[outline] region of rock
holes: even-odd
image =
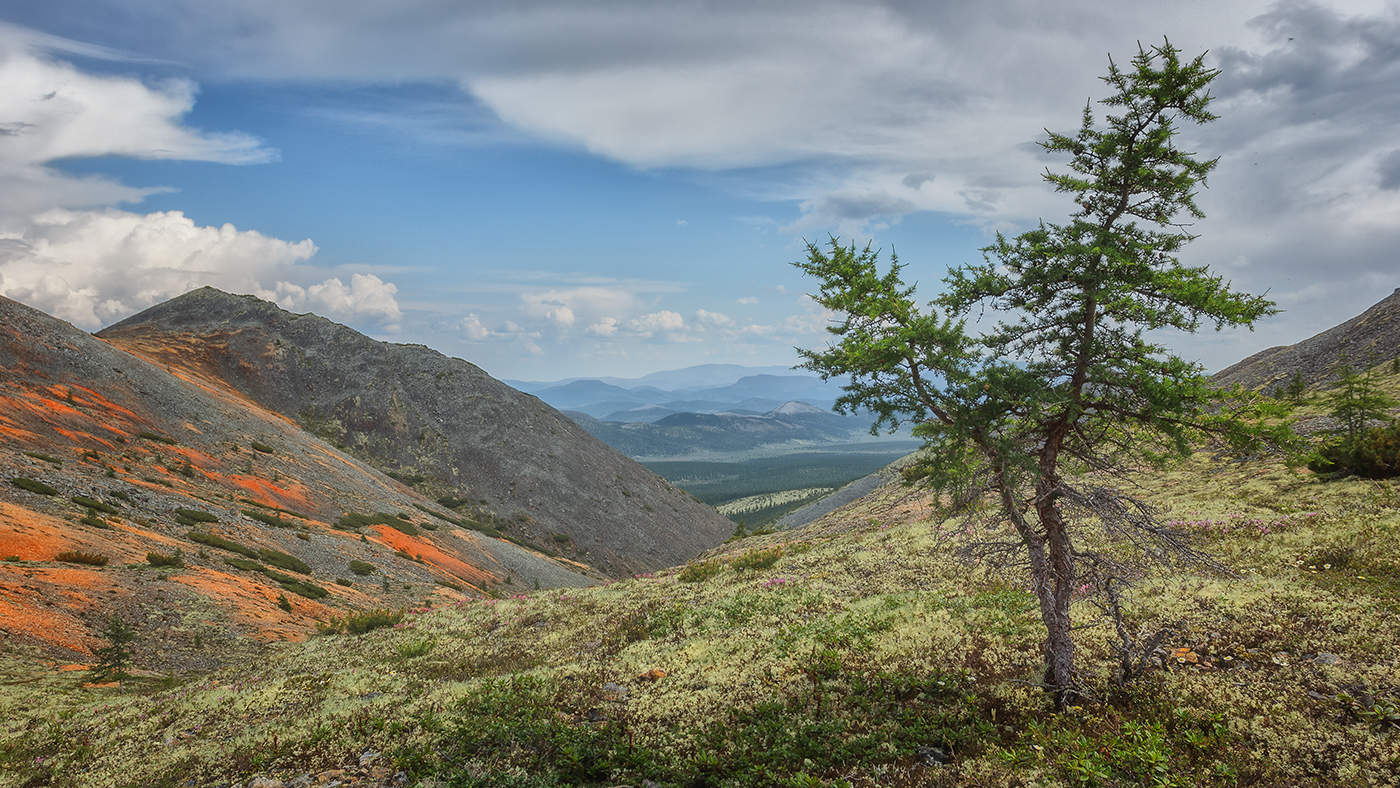
[[[248,788],[285,788],[285,783],[279,779],[260,776],[253,778],[248,785]]]
[[[653,668],[641,674],[637,678],[638,681],[654,681],[665,677],[669,674],[665,670],[657,668]]]
[[[623,701],[628,697],[628,689],[614,682],[608,682],[602,686],[602,691],[606,694],[612,696],[610,700]]]
[[[358,761],[359,766],[362,768],[366,768],[370,766],[381,756],[380,752],[370,750],[366,750],[360,754]]]
[[[916,752],[916,755],[923,764],[933,766],[943,765],[951,762],[952,758],[950,754],[945,750],[939,747],[931,746],[920,747]]]
[[[1330,653],[1319,653],[1314,657],[1313,662],[1320,665],[1334,665],[1341,661],[1338,655]]]

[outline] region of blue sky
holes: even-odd
[[[482,3],[244,2],[219,8],[176,0],[54,1],[0,12],[0,184],[10,196],[0,208],[0,291],[92,330],[202,283],[268,297],[295,311],[316,311],[387,340],[424,343],[515,379],[634,374],[704,362],[793,363],[792,346],[821,343],[827,316],[801,296],[805,284],[787,264],[801,253],[801,240],[834,234],[895,248],[931,297],[948,265],[974,259],[993,231],[1061,217],[1065,207],[1037,178],[1046,163],[1030,144],[1045,127],[1070,128],[1112,53],[1126,59],[1138,41],[1168,34],[1188,52],[1207,50],[1220,68],[1218,123],[1191,134],[1190,144],[1223,160],[1202,203],[1209,215],[1186,259],[1215,266],[1242,288],[1269,292],[1287,311],[1251,332],[1172,341],[1213,369],[1269,345],[1296,340],[1354,314],[1400,285],[1394,250],[1400,239],[1400,56],[1400,7],[1395,2],[1186,4],[1101,13],[1099,4],[919,4],[836,2],[777,4]]]

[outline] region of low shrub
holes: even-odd
[[[466,527],[466,523],[463,519],[447,515],[436,511],[428,507],[418,503],[412,505],[419,510],[431,516],[448,523],[454,525],[461,527]]]
[[[340,586],[349,587],[353,586],[353,582],[345,578],[336,578],[335,583]]]
[[[106,521],[93,512],[90,511],[77,521],[81,524],[104,529],[111,529],[111,525]]]
[[[1315,472],[1340,476],[1351,475],[1373,479],[1400,477],[1400,423],[1367,429],[1353,440],[1344,440],[1322,445],[1307,466]]]
[[[218,521],[218,517],[206,511],[181,508],[177,508],[175,511],[177,523],[184,525],[195,525],[199,523],[212,523]]]
[[[335,525],[338,529],[355,531],[371,525],[387,525],[410,535],[418,535],[418,531],[411,522],[407,522],[403,516],[384,512],[378,512],[373,514],[348,513],[337,519]]]
[[[376,571],[375,566],[365,561],[356,559],[349,562],[349,567],[352,572],[357,575],[363,576],[371,574]]]
[[[150,566],[157,567],[170,567],[181,568],[185,566],[183,555],[181,551],[177,549],[174,554],[165,554],[155,551],[147,552],[146,557],[147,562]]]
[[[138,434],[138,438],[170,445],[178,445],[178,442],[174,439],[161,434],[147,431],[144,431]]]
[[[271,446],[254,440],[250,442],[251,448],[260,453],[271,454],[275,452],[275,449]]]
[[[772,547],[774,548],[761,549],[748,552],[735,559],[732,563],[736,569],[745,570],[751,570],[766,569],[772,567],[783,554],[782,547]]]
[[[103,566],[107,564],[109,560],[106,556],[99,553],[74,550],[60,552],[55,556],[55,560],[61,562],[72,563],[96,566]]]
[[[239,509],[246,518],[253,519],[271,526],[274,528],[291,528],[291,523],[281,519],[281,515],[267,514],[267,512],[261,512],[256,509]]]
[[[303,561],[289,554],[269,548],[260,548],[257,552],[258,557],[269,564],[285,569],[303,574],[311,574],[311,568]]]
[[[695,583],[704,581],[717,575],[723,567],[722,563],[716,559],[708,559],[708,560],[692,562],[688,564],[678,573],[677,578],[680,582],[689,583]]]
[[[62,460],[53,456],[37,452],[26,451],[22,453],[26,456],[36,459],[58,466],[62,466]]]
[[[90,509],[109,514],[115,514],[119,511],[115,506],[87,496],[79,495],[70,497],[71,502]]]
[[[317,625],[317,630],[323,634],[345,634],[360,635],[376,629],[391,627],[399,623],[402,619],[404,614],[402,610],[377,609],[354,613]]]
[[[412,659],[424,656],[430,652],[437,643],[433,638],[425,638],[420,640],[412,641],[400,644],[397,650],[401,659]]]
[[[12,485],[29,492],[41,495],[51,496],[57,494],[58,490],[40,481],[23,477],[15,477],[10,480]]]
[[[240,554],[248,558],[256,559],[260,557],[257,550],[209,532],[197,531],[192,531],[187,534],[189,540],[202,544]]]
[[[284,594],[279,594],[277,602],[278,607],[287,612],[292,612],[293,608],[290,601]]]

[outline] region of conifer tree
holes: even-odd
[[[93,653],[97,660],[93,670],[94,676],[104,680],[119,680],[126,677],[126,669],[130,663],[132,655],[130,644],[137,637],[135,632],[118,614],[112,613],[100,634],[108,641],[108,645],[95,649]]]
[[[1044,685],[1061,708],[1078,695],[1070,615],[1071,596],[1087,582],[1107,591],[1116,611],[1111,583],[1119,577],[1113,559],[1077,548],[1070,514],[1086,514],[1152,556],[1195,555],[1181,536],[1162,526],[1143,504],[1076,471],[1112,471],[1186,455],[1202,436],[1215,435],[1242,449],[1269,437],[1265,429],[1231,416],[1197,364],[1174,355],[1157,339],[1161,330],[1194,332],[1204,325],[1244,327],[1276,311],[1269,300],[1236,292],[1204,266],[1186,265],[1177,255],[1192,238],[1189,223],[1204,216],[1194,198],[1217,160],[1200,158],[1177,145],[1178,124],[1211,122],[1209,85],[1219,73],[1198,57],[1186,61],[1166,42],[1137,52],[1125,69],[1110,60],[1102,121],[1087,103],[1077,133],[1047,133],[1042,149],[1069,157],[1067,172],[1045,171],[1044,180],[1072,197],[1077,208],[1063,224],[1045,222],[1012,238],[1000,235],[983,252],[983,263],[951,268],[942,295],[923,309],[895,256],[881,274],[878,251],[832,240],[824,248],[808,243],[807,258],[794,264],[820,283],[814,300],[840,316],[830,346],[800,351],[808,368],[828,377],[851,375],[837,409],[852,413],[867,409],[876,415],[875,429],[909,420],[926,443],[923,459],[905,475],[965,501],[991,496],[999,519],[1015,529],[1014,549],[1028,569],[1046,632]],[[970,333],[966,321],[987,313],[996,321]]]

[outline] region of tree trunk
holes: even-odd
[[[1045,683],[1054,696],[1056,709],[1062,709],[1071,703],[1075,695],[1074,670],[1074,649],[1071,634],[1070,603],[1073,594],[1075,578],[1072,547],[1066,526],[1056,501],[1056,480],[1052,477],[1037,485],[1036,511],[1045,535],[1047,549],[1044,561],[1043,578],[1037,577],[1037,589],[1043,621],[1047,630],[1045,649],[1046,667]]]

